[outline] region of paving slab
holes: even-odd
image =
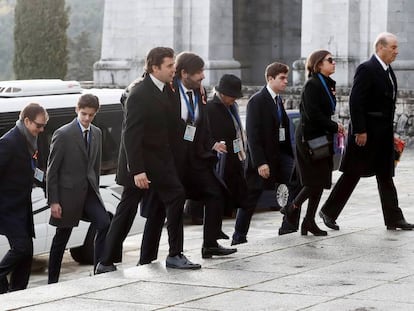
[[[313,311],[348,310],[357,311],[380,310],[414,310],[414,242],[414,231],[387,231],[384,225],[375,178],[362,179],[338,220],[341,230],[335,231],[328,229],[328,237],[301,236],[299,232],[278,237],[277,231],[282,219],[280,212],[271,211],[254,214],[247,244],[237,245],[238,252],[229,256],[206,259],[201,258],[202,226],[185,226],[185,253],[192,261],[202,263],[203,269],[194,271],[184,271],[165,268],[165,258],[168,252],[167,234],[163,232],[158,260],[149,265],[137,266],[141,235],[133,237],[132,247],[127,247],[124,256],[133,259],[118,265],[118,271],[95,276],[91,272],[91,268],[78,272],[75,264],[63,271],[62,282],[46,286],[47,272],[43,270],[36,272],[27,290],[0,295],[0,310],[167,310],[177,311],[200,310],[209,311],[216,310],[308,310]],[[407,150],[397,168],[395,182],[399,195],[399,203],[407,220],[414,223],[414,150]],[[235,219],[226,219],[223,223],[223,230],[231,236]],[[230,247],[230,241],[220,241],[223,246]],[[322,203],[330,192],[324,191]],[[325,228],[318,216],[316,222]],[[341,174],[334,172],[334,181]]]

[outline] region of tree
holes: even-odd
[[[82,32],[72,40],[69,41],[70,59],[68,67],[68,73],[67,78],[70,80],[80,80],[82,81],[93,80],[93,65],[95,61],[100,58],[96,54],[95,50],[91,48],[89,33],[85,32]]]
[[[68,18],[68,9],[65,8],[65,0],[17,0],[15,11],[15,23],[14,38],[15,44],[14,63],[13,63],[16,79],[50,78],[57,78],[64,79],[66,75],[67,71],[68,54],[67,49],[67,38],[66,31],[69,25]]]

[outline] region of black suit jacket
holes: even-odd
[[[371,176],[377,174],[390,177],[394,176],[393,124],[395,108],[395,95],[397,91],[397,81],[391,66],[389,66],[392,83],[390,78],[374,55],[369,60],[359,65],[355,74],[349,103],[351,117],[346,150],[340,169],[344,172],[354,174],[361,176]],[[355,144],[355,134],[367,132],[367,142],[364,147],[360,147]]]
[[[260,180],[265,183],[265,188],[273,188],[276,181],[286,183],[286,180],[279,180],[281,160],[280,153],[285,152],[293,157],[292,147],[290,141],[289,120],[283,107],[282,117],[284,121],[285,134],[286,140],[284,143],[283,151],[279,139],[279,133],[280,123],[278,118],[277,107],[274,100],[265,86],[263,89],[252,96],[249,101],[247,106],[246,125],[246,130],[248,143],[247,162],[248,160],[247,173],[247,177],[249,181],[253,175],[261,179],[257,171],[258,167],[264,164],[268,164],[270,168],[270,178],[266,180],[262,179]]]
[[[172,129],[172,135],[171,139],[174,152],[179,170],[182,172],[188,168],[197,169],[213,168],[217,160],[217,156],[215,152],[212,148],[215,142],[211,135],[209,121],[206,106],[207,102],[204,88],[200,93],[200,90],[194,90],[195,96],[198,97],[198,106],[199,112],[198,117],[195,122],[196,131],[193,143],[183,139],[186,127],[186,123],[181,117],[181,103],[180,92],[178,83],[178,79],[174,79],[172,86],[169,89],[169,94],[173,111],[175,117],[171,125]]]
[[[31,194],[34,180],[33,176],[34,172],[32,168],[32,159],[29,153],[26,140],[17,127],[14,127],[0,138],[0,234],[8,236],[20,237],[35,236],[32,209]]]
[[[170,138],[177,168],[182,181],[186,189],[187,197],[194,199],[199,199],[201,195],[199,190],[192,186],[184,176],[187,174],[201,174],[206,171],[215,172],[214,168],[217,161],[217,153],[212,149],[216,141],[212,137],[208,115],[206,108],[207,103],[205,90],[194,90],[195,96],[198,97],[198,104],[199,112],[198,117],[195,122],[196,131],[193,143],[183,139],[186,127],[186,122],[181,119],[181,102],[179,84],[179,80],[175,78],[169,89],[169,95],[174,117],[170,126],[171,130],[171,134]],[[224,185],[221,179],[216,175],[217,179]]]

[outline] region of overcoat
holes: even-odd
[[[124,110],[124,125],[120,150],[117,175],[117,183],[127,187],[135,187],[133,176],[137,174],[145,172],[151,183],[150,189],[156,189],[165,193],[169,193],[174,194],[174,190],[181,191],[182,185],[179,179],[170,143],[172,118],[173,118],[172,110],[166,87],[162,93],[151,79],[150,74],[145,74],[144,78],[136,82],[130,91]],[[152,200],[151,196],[155,194],[151,191],[145,191],[149,196],[141,206],[141,216],[148,217],[151,210]]]
[[[316,161],[312,161],[310,157],[308,145],[306,141],[320,136],[327,135],[329,140],[333,142],[333,134],[338,131],[338,124],[330,119],[335,111],[330,98],[327,92],[317,74],[313,74],[306,82],[301,95],[300,112],[301,118],[295,133],[296,149],[296,162],[301,184],[305,186],[321,186],[328,189],[331,187],[332,179],[333,160],[332,156]],[[332,98],[335,102],[335,81],[328,77],[320,75],[325,81],[329,91],[331,92]],[[333,156],[333,148],[331,152]]]
[[[394,165],[393,126],[397,88],[397,80],[390,65],[388,75],[374,55],[369,60],[359,65],[356,71],[350,97],[350,112],[351,116],[346,149],[341,165],[340,170],[346,173],[353,174],[363,177],[378,175],[389,177],[394,176]],[[367,133],[367,143],[363,148],[356,145],[354,135],[360,133]]]
[[[219,98],[215,95],[212,100],[208,101],[206,106],[211,129],[211,134],[215,141],[226,141],[227,153],[223,155],[224,159],[220,164],[224,166],[222,169],[222,177],[229,191],[231,198],[230,203],[234,209],[239,207],[236,202],[243,199],[247,192],[247,186],[244,174],[244,162],[240,161],[237,153],[234,153],[233,146],[233,142],[237,137],[236,129],[234,123],[231,113],[238,116],[239,115],[238,110],[237,103],[233,103],[232,112],[221,102]],[[238,119],[240,121],[239,116]]]
[[[274,189],[275,183],[287,183],[290,181],[279,178],[284,175],[281,172],[281,165],[283,165],[281,158],[281,145],[279,141],[279,137],[280,123],[276,103],[265,86],[258,92],[253,95],[250,99],[247,106],[246,125],[246,130],[248,143],[247,156],[247,168],[246,175],[249,187],[256,188],[262,183],[265,189]],[[264,164],[268,164],[270,168],[270,177],[266,179],[261,178],[257,171],[258,167]],[[290,140],[290,130],[288,126],[285,129],[285,136],[287,139],[285,143],[287,148],[285,151],[293,157],[292,147]],[[283,107],[282,116],[285,124],[289,124],[289,119]]]
[[[47,169],[46,184],[48,204],[56,203],[60,203],[62,210],[62,218],[58,219],[51,217],[50,224],[54,226],[65,228],[77,226],[82,217],[89,184],[104,207],[103,202],[99,192],[99,184],[102,147],[102,137],[101,130],[92,124],[90,126],[90,136],[89,151],[86,147],[80,126],[76,117],[73,121],[61,127],[54,132],[51,143]]]
[[[33,160],[29,153],[26,140],[24,136],[17,127],[14,127],[0,138],[0,234],[8,236],[19,237],[35,237],[33,218],[31,195],[34,179],[34,171],[32,167]]]

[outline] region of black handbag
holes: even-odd
[[[325,135],[309,140],[307,140],[308,148],[311,159],[314,161],[326,158],[330,156],[331,156],[331,150],[330,146],[332,142],[327,139],[329,138]]]

